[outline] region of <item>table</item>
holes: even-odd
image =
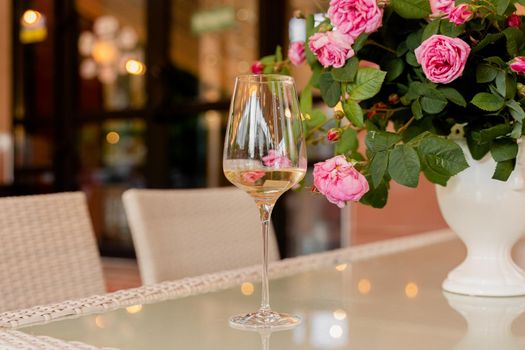
[[[299,314],[304,320],[296,329],[267,334],[231,329],[227,322],[229,315],[255,310],[259,302],[259,284],[249,282],[239,283],[243,278],[247,281],[258,279],[257,267],[242,270],[244,274],[235,273],[233,285],[217,287],[222,290],[206,292],[206,288],[198,287],[196,293],[188,293],[173,297],[142,299],[143,304],[96,314],[89,314],[72,319],[57,320],[46,324],[24,327],[22,323],[14,326],[18,331],[37,336],[45,335],[68,341],[79,341],[97,346],[130,350],[139,349],[412,349],[525,349],[525,297],[511,298],[482,298],[449,294],[441,291],[440,284],[449,270],[460,262],[464,254],[464,246],[449,232],[438,232],[371,244],[284,262],[273,267],[272,272],[275,277],[270,283],[271,304],[275,310]],[[195,280],[187,279],[189,283],[196,284]]]

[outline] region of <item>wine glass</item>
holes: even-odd
[[[272,210],[278,198],[286,191],[298,183],[304,176],[307,168],[306,149],[297,97],[293,77],[273,74],[245,75],[236,78],[225,139],[223,162],[223,168],[226,178],[236,186],[245,191],[253,198],[259,210],[262,229],[263,246],[262,253],[262,296],[261,307],[255,312],[232,317],[229,322],[232,327],[244,329],[270,329],[274,330],[290,328],[300,323],[300,318],[296,316],[272,311],[269,304],[268,269],[268,232]]]

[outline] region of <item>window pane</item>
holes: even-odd
[[[180,95],[190,84],[195,86],[192,97],[211,102],[229,98],[233,88],[234,77],[240,74],[249,73],[251,64],[258,56],[258,0],[172,0],[171,46],[170,53],[174,73],[172,80],[173,94]]]
[[[145,8],[143,0],[77,0],[76,5],[79,17],[80,27],[80,34],[78,43],[79,57],[80,93],[80,105],[82,110],[112,110],[135,109],[143,107],[145,102],[145,75],[146,70],[145,61]]]

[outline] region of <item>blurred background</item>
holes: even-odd
[[[327,7],[327,1],[301,0],[5,0],[0,3],[0,195],[7,196],[81,190],[87,193],[94,226],[102,255],[112,257],[135,257],[121,201],[121,193],[129,188],[187,188],[229,186],[221,171],[223,136],[235,76],[250,72],[250,65],[261,56],[273,53],[278,44],[287,49],[289,20],[295,10],[311,13]],[[378,210],[356,204],[340,210],[320,196],[310,192],[311,179],[307,178],[305,191],[287,193],[279,202],[274,214],[274,223],[282,256],[287,257],[446,227],[436,205],[433,186],[421,179],[422,185],[416,190],[394,185],[387,208]],[[309,149],[309,165],[329,157],[333,147],[327,143]],[[307,65],[292,70],[299,89],[310,78]]]

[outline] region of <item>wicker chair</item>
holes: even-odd
[[[101,266],[84,194],[79,192],[57,194],[0,198],[0,311],[9,310],[88,296],[105,292]]]
[[[262,247],[258,212],[252,199],[238,188],[227,188],[172,190],[129,190],[124,193],[123,200],[134,242],[143,283],[148,284],[253,265],[260,263]],[[272,229],[269,241],[269,255],[271,261],[279,259],[276,240]]]

